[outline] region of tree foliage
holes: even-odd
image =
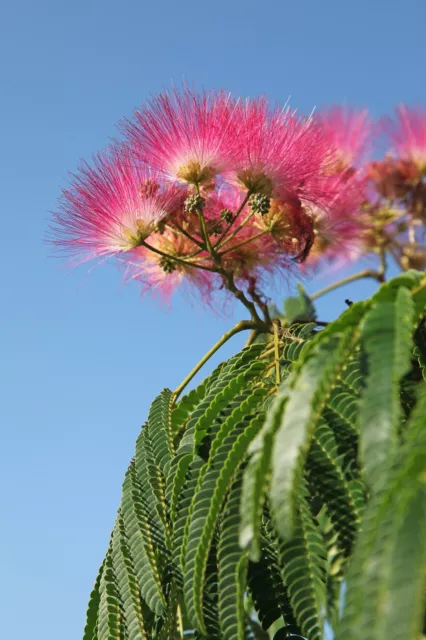
[[[313,323],[289,325],[280,335],[278,368],[271,343],[259,340],[219,366],[206,380],[180,400],[166,388],[153,402],[124,481],[121,502],[110,543],[89,602],[84,640],[125,640],[193,638],[240,640],[252,638],[324,638],[326,624],[333,628],[337,640],[416,640],[421,636],[425,605],[426,569],[426,443],[425,328],[426,280],[423,274],[411,270],[383,285],[369,301],[353,304],[341,317],[321,330]]]

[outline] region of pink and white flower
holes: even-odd
[[[59,210],[54,215],[54,224],[52,230],[56,246],[76,255],[80,255],[82,260],[105,257],[129,251],[140,244],[155,230],[158,224],[182,205],[185,194],[174,186],[164,182],[160,174],[137,162],[123,148],[113,148],[109,152],[100,154],[95,157],[93,166],[83,163],[78,174],[73,177],[71,187],[63,192]]]
[[[237,184],[253,193],[259,193],[269,196],[282,197],[286,195],[292,198],[299,197],[316,203],[321,200],[323,167],[327,164],[328,146],[320,128],[311,117],[307,118],[298,117],[288,109],[270,109],[265,99],[257,99],[238,104],[236,108],[237,132],[234,142],[235,167],[231,177]]]
[[[233,147],[232,140],[235,134],[235,101],[225,92],[204,92],[197,94],[186,88],[181,92],[175,89],[169,93],[163,93],[154,98],[145,106],[135,112],[133,121],[125,121],[124,128],[135,156],[166,174],[170,180],[192,185],[213,186],[217,175],[229,170],[233,165]]]
[[[396,110],[396,119],[392,120],[388,118],[384,119],[384,126],[389,135],[394,153],[401,159],[412,161],[421,173],[426,173],[426,108],[411,108],[401,104]]]
[[[311,252],[306,261],[306,268],[316,268],[320,266],[331,265],[338,268],[357,259],[365,250],[365,235],[368,228],[368,223],[362,210],[362,206],[366,199],[367,180],[354,175],[348,178],[344,175],[329,177],[329,194],[327,208],[307,207],[313,220],[315,239]]]
[[[334,106],[327,110],[323,110],[315,117],[320,125],[327,140],[328,146],[334,157],[330,168],[333,173],[353,168],[363,161],[371,145],[373,125],[366,109],[359,110]]]

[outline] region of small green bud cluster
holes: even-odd
[[[176,264],[172,257],[164,256],[162,256],[159,260],[159,265],[163,270],[166,274],[170,274],[174,272],[176,269]]]
[[[253,195],[252,195],[249,201],[249,205],[253,212],[258,214],[262,216],[267,214],[270,208],[270,199],[268,196],[258,193]]]
[[[195,195],[188,196],[185,201],[184,206],[186,211],[190,213],[195,213],[203,208],[205,203],[205,199],[199,194],[193,194]]]

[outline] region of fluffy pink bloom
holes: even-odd
[[[393,121],[388,118],[384,119],[384,125],[388,132],[390,137],[393,149],[400,158],[404,160],[409,160],[413,162],[421,172],[426,172],[426,108],[410,108],[404,105],[400,105],[397,109],[396,121]]]
[[[276,109],[270,110],[266,99],[256,99],[237,104],[236,115],[238,125],[234,145],[235,162],[236,166],[233,175],[233,180],[241,186],[254,192],[281,197],[287,193],[291,197],[302,197],[315,203],[322,197],[322,186],[321,179],[328,155],[328,145],[321,131],[312,118],[301,119],[288,110]]]
[[[329,149],[334,152],[335,158],[331,165],[333,170],[344,170],[352,167],[363,160],[371,142],[372,132],[372,123],[370,118],[366,109],[360,110],[335,106],[321,112],[316,117],[317,121],[321,126],[328,143]]]
[[[108,153],[98,154],[95,158],[93,166],[84,163],[73,180],[71,187],[63,192],[59,210],[54,216],[54,224],[52,229],[53,241],[58,247],[80,256],[84,260],[126,252],[138,245],[155,229],[157,224],[182,204],[185,193],[170,184],[161,184],[161,175],[134,161],[126,151],[114,148]]]
[[[172,257],[166,258],[143,246],[136,248],[126,257],[127,273],[127,279],[135,279],[141,283],[143,291],[157,294],[168,303],[172,295],[184,282],[196,288],[200,293],[204,301],[208,302],[210,296],[214,288],[214,281],[216,274],[189,266],[173,260],[173,258],[179,258],[183,260],[190,260],[197,248],[191,241],[179,234],[166,230],[163,234],[155,233],[149,239],[150,246]],[[199,263],[208,266],[212,264],[205,254],[199,256]]]
[[[223,92],[215,92],[196,94],[186,88],[181,92],[174,90],[169,93],[164,93],[152,99],[150,103],[135,112],[134,121],[125,121],[124,127],[136,157],[164,172],[171,180],[191,184],[212,185],[217,175],[231,168],[233,160],[233,146],[229,139],[234,137],[235,121],[235,101],[228,95]]]
[[[315,234],[315,240],[311,252],[306,261],[306,268],[314,268],[332,264],[336,269],[358,258],[365,250],[365,234],[368,227],[361,209],[366,197],[366,180],[354,175],[349,178],[342,176],[329,177],[329,192],[328,205],[326,209],[310,207],[310,213],[313,219]]]

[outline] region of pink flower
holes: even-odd
[[[426,108],[410,108],[404,105],[400,105],[396,110],[397,114],[396,121],[386,118],[383,121],[384,127],[388,131],[394,151],[402,160],[409,160],[415,163],[420,172],[426,173]]]
[[[217,175],[231,168],[233,160],[233,146],[229,139],[234,137],[235,120],[235,101],[228,95],[223,92],[215,92],[196,94],[186,88],[181,92],[175,89],[169,93],[163,93],[151,100],[149,104],[135,112],[134,121],[125,121],[124,129],[130,141],[134,154],[148,164],[164,172],[172,180],[195,185],[212,186]]]
[[[315,268],[332,264],[337,268],[358,258],[365,250],[365,236],[368,226],[365,216],[362,211],[362,206],[366,198],[366,179],[362,179],[355,175],[348,178],[343,175],[329,178],[329,196],[327,208],[323,209],[313,207],[309,209],[313,219],[315,238],[311,252],[306,261],[306,266]]]
[[[236,167],[232,175],[235,182],[246,189],[269,196],[282,196],[287,194],[291,197],[301,197],[316,203],[322,196],[321,178],[323,173],[323,167],[327,164],[328,146],[321,131],[312,118],[305,119],[296,117],[295,113],[279,109],[270,110],[266,99],[257,99],[238,104],[236,110],[238,125],[234,151]]]
[[[319,113],[316,118],[322,128],[330,150],[334,152],[335,159],[331,165],[333,173],[343,170],[349,169],[363,160],[371,142],[372,132],[372,123],[367,110],[356,110],[352,108],[346,108],[335,106]]]
[[[59,210],[54,216],[54,224],[52,230],[53,242],[59,247],[73,254],[80,254],[83,260],[108,256],[128,251],[137,246],[154,231],[159,222],[163,220],[183,204],[184,192],[168,184],[162,184],[160,174],[133,160],[125,150],[114,148],[108,153],[99,154],[95,157],[93,166],[83,163],[78,174],[74,176],[71,187],[63,192]]]

